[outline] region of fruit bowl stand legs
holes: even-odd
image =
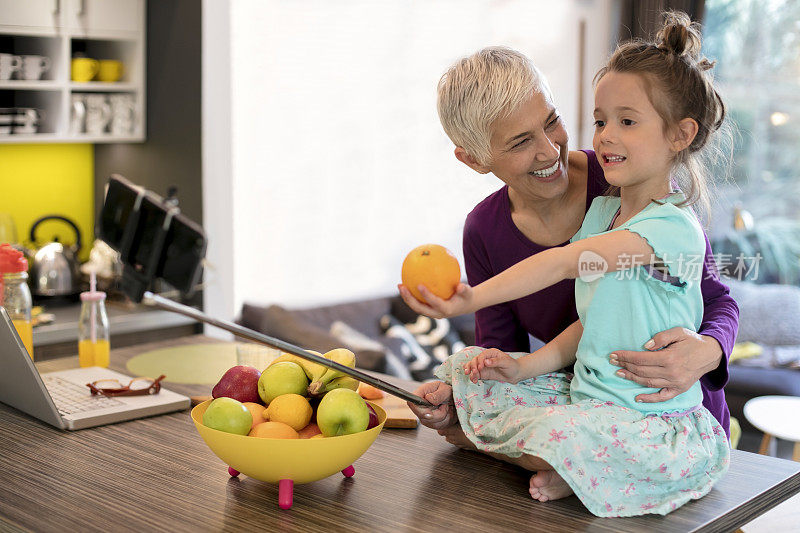
[[[289,479],[281,479],[278,484],[279,490],[279,494],[278,499],[279,507],[286,510],[291,508],[293,503],[293,481]]]
[[[291,509],[293,502],[293,480],[289,479],[281,479],[278,484],[279,494],[278,499],[279,507],[283,509]],[[349,478],[353,476],[355,472],[353,465],[351,465],[340,471],[345,477]],[[232,467],[228,467],[228,472],[231,477],[236,477],[241,473]]]

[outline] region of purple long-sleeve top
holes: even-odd
[[[530,351],[529,334],[545,342],[551,340],[578,319],[575,303],[574,280],[569,278],[541,291],[513,301],[485,308],[476,313],[476,343],[481,346],[498,348],[505,351]],[[474,286],[501,272],[529,256],[550,248],[530,241],[512,222],[508,187],[504,186],[478,204],[466,218],[463,237],[465,268],[469,284]],[[738,330],[738,306],[730,296],[728,287],[720,281],[707,237],[706,251],[701,288],[704,304],[704,317],[698,334],[711,336],[720,344],[724,356],[718,367],[701,378],[704,405],[715,417],[729,435],[729,413],[723,389],[728,379],[728,361]],[[593,151],[585,150],[588,160],[587,192],[585,210],[589,208],[594,198],[603,194],[608,186],[601,167]],[[557,246],[568,245],[568,241]]]

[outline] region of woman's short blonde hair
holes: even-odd
[[[526,55],[505,47],[487,47],[454,63],[441,78],[438,85],[438,114],[445,132],[455,145],[461,147],[480,164],[486,165],[491,163],[490,141],[492,123],[499,118],[507,116],[535,93],[541,93],[552,102],[552,95],[545,79]]]

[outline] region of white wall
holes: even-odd
[[[270,0],[204,0],[204,95],[204,217],[210,241],[208,259],[216,269],[206,293],[206,310],[225,319],[233,317],[244,301],[301,307],[396,293],[403,257],[414,246],[432,241],[447,246],[461,259],[461,233],[464,217],[476,203],[503,184],[493,176],[481,176],[454,160],[452,145],[441,129],[435,109],[436,83],[451,62],[486,45],[508,45],[529,55],[548,78],[567,125],[575,123],[578,97],[578,17],[587,18],[587,83],[607,53],[612,0],[533,1],[397,0],[382,2],[351,0]],[[583,99],[591,105],[591,87]]]

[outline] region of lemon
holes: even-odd
[[[304,397],[298,394],[291,393],[281,395],[272,400],[266,410],[266,414],[271,422],[280,422],[292,427],[295,431],[299,431],[308,425],[311,419],[313,411],[309,401]]]

